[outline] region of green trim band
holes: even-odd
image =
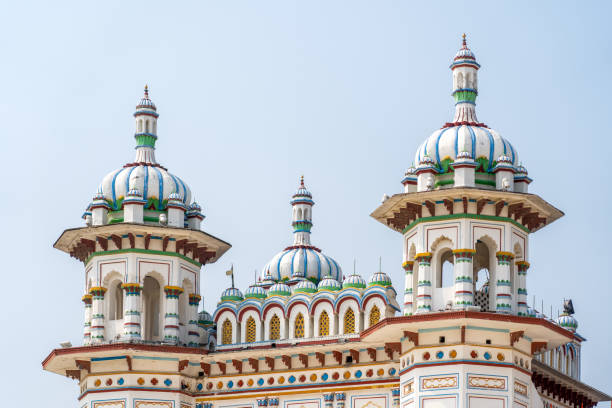
[[[89,263],[92,258],[96,256],[109,255],[125,253],[138,253],[158,255],[171,256],[178,257],[196,266],[201,267],[202,264],[186,256],[176,252],[160,251],[146,249],[136,248],[129,248],[125,249],[94,252],[86,259],[85,264]]]
[[[468,218],[481,220],[496,221],[509,222],[522,230],[527,233],[530,233],[529,229],[511,218],[495,216],[472,214],[468,214],[463,213],[459,214],[452,214],[437,216],[427,217],[423,217],[414,221],[410,224],[405,227],[402,231],[403,234],[407,233],[413,227],[422,222],[428,222],[444,220],[455,219]]]
[[[487,180],[475,179],[475,184],[487,185],[488,186],[496,187],[496,182],[492,180]]]

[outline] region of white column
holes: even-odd
[[[121,285],[125,293],[125,298],[123,314],[124,328],[123,338],[129,339],[140,340],[141,338],[141,327],[142,329],[141,320],[141,293],[142,287],[137,283],[125,283]]]
[[[165,286],[164,291],[166,294],[166,308],[164,330],[164,342],[175,343],[179,343],[179,326],[178,303],[179,294],[183,292],[182,287],[172,286]]]
[[[474,305],[473,280],[473,255],[475,254],[475,250],[471,249],[458,249],[453,250],[454,258],[454,290],[455,290],[453,306],[454,309],[467,309]]]
[[[496,312],[501,313],[511,313],[512,309],[512,298],[510,274],[510,265],[514,256],[513,253],[500,251],[496,253],[497,260],[496,273]]]
[[[416,313],[426,313],[431,312],[432,307],[431,266],[431,262],[432,254],[428,252],[420,253],[415,256],[415,259],[419,266],[418,270],[417,295],[417,309]]]
[[[104,296],[107,289],[103,287],[93,287],[89,290],[92,297],[91,332],[91,344],[104,342],[105,338],[105,327],[104,304]]]
[[[392,407],[395,408],[399,408],[400,404],[400,388],[393,388],[391,389],[392,397]]]
[[[405,282],[404,305],[404,316],[413,315],[413,296],[414,298],[413,289],[413,273],[414,261],[407,261],[402,264],[405,271]]]
[[[526,316],[528,307],[527,306],[527,297],[528,293],[526,287],[526,279],[527,271],[530,265],[528,261],[517,261],[516,265],[518,269],[517,296],[517,311],[519,316]]]
[[[335,393],[336,404],[335,408],[344,408],[345,404],[346,397],[346,393],[342,392],[338,392],[340,393]]]
[[[334,395],[333,391],[332,393],[325,393],[323,394],[324,402],[324,408],[333,408]]]
[[[91,329],[92,307],[92,294],[86,294],[81,298],[84,303],[84,320],[83,343],[85,345],[89,345],[91,342]]]
[[[188,320],[188,346],[193,347],[198,347],[200,343],[200,333],[198,325],[198,314],[197,312],[201,297],[200,295],[193,293],[189,295]]]

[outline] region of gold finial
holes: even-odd
[[[466,36],[466,35],[464,32],[462,35],[462,43],[464,48],[467,47]]]
[[[146,83],[144,89],[144,94],[147,99],[148,97],[148,86]]]
[[[304,177],[302,174],[300,178],[300,183],[301,187],[304,187]]]

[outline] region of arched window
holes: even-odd
[[[223,322],[222,327],[222,344],[231,344],[232,342],[233,333],[233,329],[231,321],[227,319]]]
[[[298,208],[297,213],[297,218],[298,220],[302,220],[303,219],[302,216],[302,209],[300,208]]]
[[[250,343],[256,341],[256,324],[254,319],[251,315],[247,320],[246,325],[246,342]]]
[[[156,121],[153,121],[152,126],[152,133],[155,134],[156,134]]]
[[[280,321],[279,316],[275,315],[271,318],[270,323],[270,340],[279,340],[280,338]]]
[[[353,310],[350,308],[345,312],[344,317],[344,329],[343,333],[346,334],[354,334],[355,332],[355,316]]]
[[[294,338],[304,338],[305,334],[305,327],[304,318],[302,314],[303,313],[299,313],[296,318],[295,320],[294,327]]]
[[[326,311],[324,311],[320,314],[319,319],[319,336],[328,336],[329,334],[329,317]]]
[[[144,340],[160,340],[160,294],[161,290],[158,281],[154,278],[150,276],[146,276],[144,280],[142,293],[143,299],[143,319],[144,325],[143,330],[144,336]]]
[[[147,119],[145,122],[146,129],[145,127],[145,132],[148,133],[149,133],[149,122]]]
[[[121,285],[121,281],[114,281],[111,285],[108,295],[109,307],[109,312],[108,312],[110,320],[119,320],[123,318],[123,291]]]
[[[369,326],[372,326],[378,323],[380,319],[380,312],[379,308],[375,305],[373,307],[370,312],[369,319]]]

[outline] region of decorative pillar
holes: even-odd
[[[141,298],[140,296],[142,288],[138,283],[122,283],[122,288],[125,292],[125,298],[123,314],[124,328],[123,338],[139,340],[141,339]]]
[[[413,273],[414,261],[407,261],[402,264],[405,271],[405,282],[404,305],[404,316],[413,315]]]
[[[454,256],[454,296],[453,309],[467,309],[474,305],[474,300],[473,269],[473,257],[476,251],[472,249],[457,249],[452,251]]]
[[[104,304],[104,296],[107,289],[103,287],[92,287],[89,292],[92,297],[92,310],[90,331],[91,335],[90,344],[99,343],[104,342],[105,327]]]
[[[400,388],[393,388],[391,389],[392,397],[392,407],[395,408],[399,408],[400,402]]]
[[[511,291],[510,268],[511,262],[514,256],[511,252],[496,252],[497,261],[496,274],[496,311],[499,313],[511,313],[512,309],[512,296]]]
[[[202,408],[213,408],[213,403],[209,402],[206,402],[202,404]]]
[[[346,397],[346,393],[342,392],[343,393],[335,393],[336,405],[336,407],[334,408],[344,408],[345,404]]]
[[[417,309],[416,313],[426,313],[431,312],[432,306],[432,300],[431,293],[432,295],[431,280],[431,262],[432,254],[428,252],[416,254],[415,259],[419,266],[418,272],[417,305]]]
[[[258,398],[257,401],[257,406],[260,407],[267,407],[268,405],[268,401],[267,397],[265,398]]]
[[[527,271],[530,265],[528,261],[517,261],[516,264],[518,270],[517,295],[517,310],[519,316],[526,316],[528,307],[527,304],[527,296],[526,281]]]
[[[273,397],[268,397],[268,405],[273,408],[278,408],[279,404],[279,397],[275,396]]]
[[[325,393],[323,394],[324,402],[324,408],[333,408],[334,395],[336,395],[333,392],[331,393]]]
[[[165,286],[164,291],[166,295],[166,308],[164,330],[164,342],[177,343],[179,342],[179,327],[178,302],[179,294],[183,292],[182,287],[172,286]]]
[[[84,321],[83,344],[85,345],[89,345],[91,341],[91,330],[92,308],[92,294],[85,294],[82,298],[84,305]]]
[[[197,312],[201,297],[200,295],[193,293],[189,295],[188,324],[188,346],[193,347],[198,347],[200,343],[199,339],[200,337],[200,333],[198,325],[198,314]]]

